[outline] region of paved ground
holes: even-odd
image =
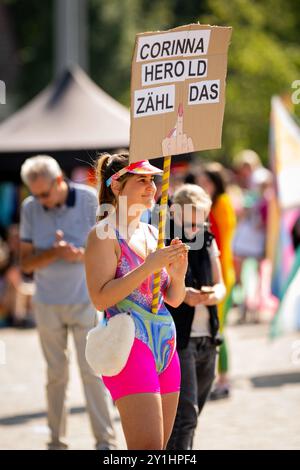
[[[194,444],[195,449],[300,449],[300,335],[282,337],[274,342],[269,342],[267,335],[268,329],[267,324],[228,326],[227,334],[230,346],[232,370],[232,395],[230,399],[217,402],[208,402],[200,419]],[[44,386],[45,368],[36,332],[35,330],[1,329],[0,337],[0,449],[43,449],[46,441],[48,432],[46,424]],[[72,353],[69,395],[70,416],[68,422],[68,440],[71,449],[93,449],[93,441],[87,416],[85,412],[83,394],[75,359],[73,344],[70,345]],[[119,447],[125,449],[125,442],[116,410],[113,410],[118,435]]]

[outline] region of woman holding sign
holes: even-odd
[[[185,295],[184,279],[187,267],[187,246],[176,238],[169,247],[156,250],[157,236],[154,227],[140,222],[140,216],[145,210],[152,207],[156,190],[153,175],[163,173],[146,160],[130,164],[127,155],[106,155],[98,161],[97,174],[100,187],[99,196],[100,211],[106,211],[89,235],[86,251],[86,265],[87,283],[91,299],[97,310],[104,310],[111,326],[120,314],[129,313],[134,323],[134,339],[123,368],[113,375],[103,375],[102,378],[119,410],[128,449],[164,449],[171,433],[176,413],[180,386],[180,370],[176,347],[176,332],[173,320],[165,305],[164,301],[175,307],[181,303]],[[156,271],[161,271],[160,291],[158,313],[151,314],[153,280],[153,276]],[[121,345],[113,344],[112,354],[116,354]]]

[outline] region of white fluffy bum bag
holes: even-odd
[[[135,324],[130,314],[126,313],[116,315],[109,319],[107,325],[100,324],[88,332],[85,354],[87,362],[97,375],[112,376],[117,375],[126,365],[135,337]]]

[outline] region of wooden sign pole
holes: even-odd
[[[157,249],[161,249],[164,245],[165,233],[166,220],[168,205],[168,200],[169,184],[171,161],[171,156],[166,156],[168,157],[164,157],[164,161],[162,181],[162,192],[160,204],[159,217],[159,231],[158,244]],[[160,272],[156,272],[154,275],[153,296],[152,307],[152,313],[157,315],[160,289]]]

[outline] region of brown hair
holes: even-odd
[[[225,168],[218,162],[212,162],[205,165],[203,172],[206,177],[213,183],[214,187],[214,193],[212,196],[212,201],[214,205],[220,195],[226,192],[226,175]]]
[[[96,175],[99,188],[99,193],[98,197],[99,207],[103,204],[110,204],[116,206],[116,199],[110,186],[106,186],[106,180],[123,168],[129,165],[129,155],[126,151],[122,153],[116,154],[111,155],[107,153],[100,155],[96,163]],[[121,176],[118,180],[121,184],[121,188],[123,188],[127,180],[132,174],[127,173]],[[98,218],[98,220],[103,219],[108,214],[105,214]]]

